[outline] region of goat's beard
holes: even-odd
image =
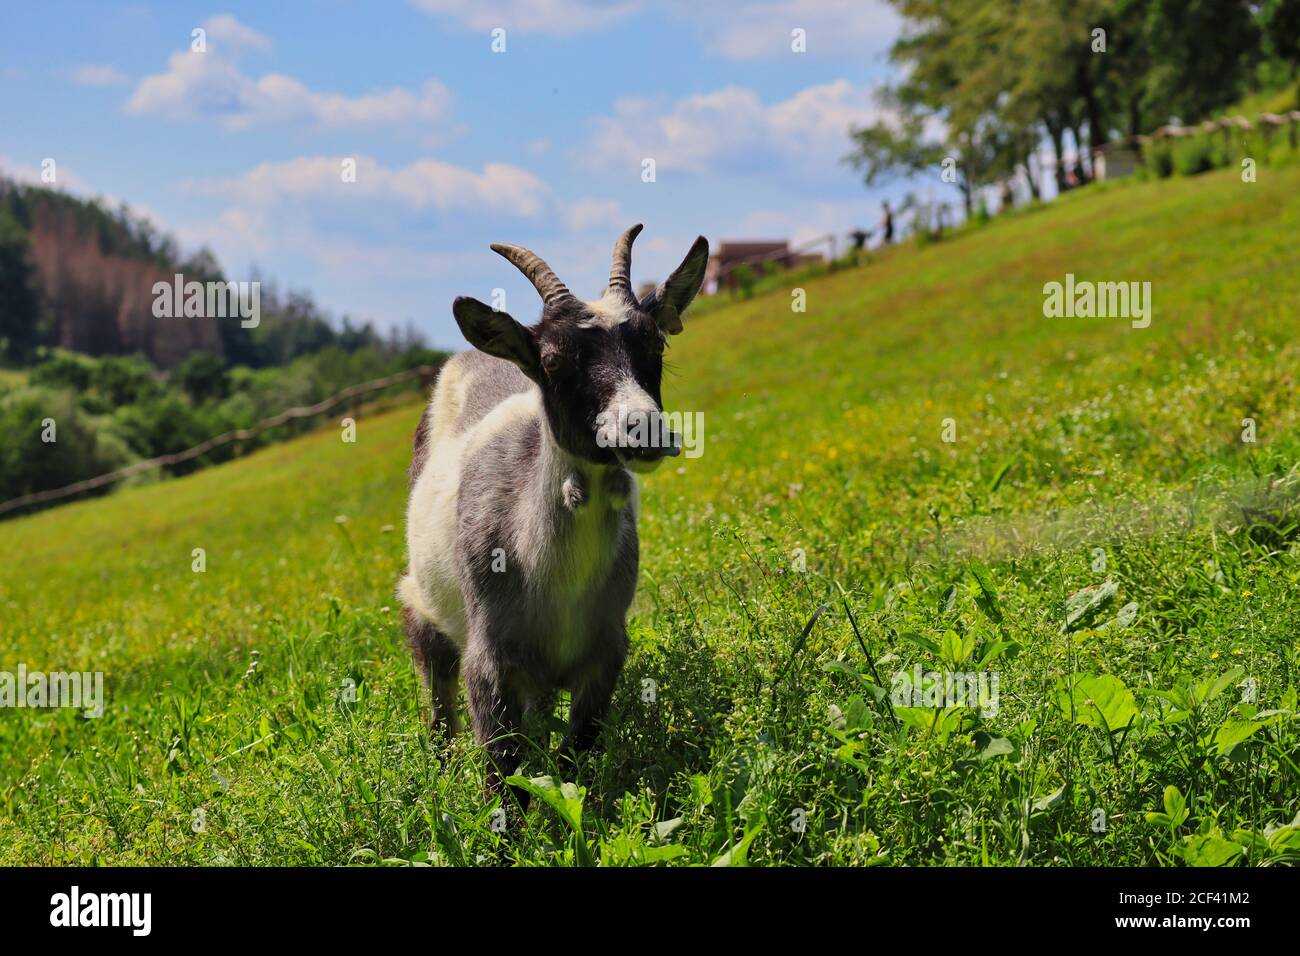
[[[623,467],[632,472],[638,474],[647,474],[654,471],[663,463],[664,459],[660,458],[652,460],[648,460],[633,458],[626,458],[622,455],[618,455],[619,462]]]

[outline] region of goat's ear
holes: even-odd
[[[651,316],[665,333],[678,334],[683,330],[681,316],[697,294],[703,282],[709,255],[709,247],[705,237],[699,236],[680,265],[668,278],[642,300],[639,307]]]
[[[535,380],[540,376],[540,358],[536,342],[531,332],[505,312],[496,310],[474,298],[458,296],[453,303],[453,314],[464,336],[475,348],[488,354],[515,363],[526,375]]]

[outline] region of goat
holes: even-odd
[[[571,755],[593,747],[628,652],[625,616],[634,595],[638,566],[638,492],[633,472],[648,471],[679,450],[678,437],[640,424],[662,422],[661,381],[666,336],[683,331],[681,316],[701,288],[709,246],[700,235],[676,271],[638,302],[630,283],[631,248],[642,226],[634,225],[615,244],[608,287],[597,301],[578,300],[539,256],[524,248],[502,244],[490,246],[527,276],[543,300],[541,319],[531,328],[473,298],[457,297],[451,310],[463,335],[478,351],[461,352],[445,364],[415,435],[407,517],[408,568],[398,587],[408,641],[432,695],[431,731],[449,737],[457,732],[458,675],[463,674],[474,735],[489,755],[488,787],[496,793],[522,760],[521,731],[524,712],[546,706],[557,688],[571,692],[571,709],[562,752]]]

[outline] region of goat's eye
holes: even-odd
[[[562,356],[557,352],[549,352],[542,356],[542,365],[544,370],[549,374],[554,374],[560,369],[563,363]]]

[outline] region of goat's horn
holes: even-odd
[[[625,231],[616,243],[614,248],[608,288],[621,293],[624,298],[630,302],[635,302],[630,280],[631,256],[633,242],[643,228],[643,224],[636,224]]]
[[[522,247],[500,243],[492,243],[490,249],[508,260],[526,276],[534,286],[545,304],[550,304],[554,299],[569,297],[571,293],[546,262],[533,252]]]

